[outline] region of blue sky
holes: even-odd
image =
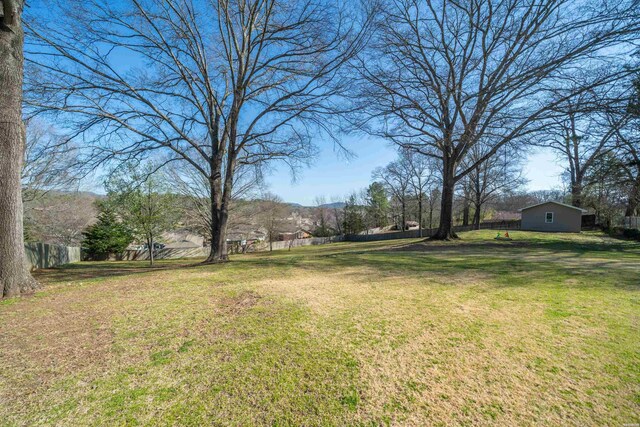
[[[371,173],[376,167],[385,166],[397,156],[394,147],[382,140],[364,136],[347,138],[343,142],[356,156],[348,159],[333,148],[333,144],[329,143],[319,146],[320,152],[311,167],[300,169],[294,180],[289,169],[284,167],[273,170],[267,177],[268,190],[278,195],[285,201],[313,207],[316,196],[324,196],[329,203],[334,198],[343,197],[351,192],[368,186],[371,181]],[[563,168],[558,162],[555,154],[549,149],[540,148],[530,153],[524,163],[523,174],[529,181],[526,188],[531,191],[552,189],[560,187]],[[83,189],[100,193],[105,193],[101,183],[102,177],[97,176],[84,182]]]
[[[356,158],[346,159],[334,150],[332,144],[320,147],[320,154],[311,168],[301,169],[293,181],[291,173],[286,167],[275,170],[267,179],[270,191],[278,195],[285,201],[305,205],[313,205],[316,196],[325,196],[329,203],[334,196],[343,196],[353,191],[368,186],[371,181],[371,172],[377,167],[386,165],[396,157],[396,150],[384,141],[367,137],[356,137],[345,140],[347,147],[356,154]],[[527,189],[532,191],[556,188],[560,186],[563,167],[557,163],[555,154],[548,149],[538,149],[530,153],[524,164],[524,175],[529,181]]]

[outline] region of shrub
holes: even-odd
[[[114,253],[121,253],[132,242],[133,238],[131,231],[117,219],[116,215],[110,210],[103,210],[98,217],[98,222],[90,227],[83,233],[84,239],[82,243],[82,247],[89,259],[102,259]]]

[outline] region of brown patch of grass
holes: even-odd
[[[259,301],[262,297],[256,292],[248,290],[243,290],[240,294],[233,296],[225,297],[220,300],[220,311],[223,313],[227,313],[233,315],[239,315],[257,305]]]

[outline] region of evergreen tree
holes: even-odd
[[[355,194],[350,195],[345,204],[344,211],[344,224],[343,226],[345,234],[356,234],[360,232],[364,229],[364,221],[361,209],[357,202],[357,198]]]
[[[382,183],[378,182],[373,182],[367,189],[367,208],[366,210],[370,225],[374,227],[385,227],[388,223],[388,215],[390,206],[385,189]]]
[[[100,206],[101,210],[97,223],[91,226],[83,233],[84,239],[82,245],[82,249],[88,254],[90,258],[98,258],[105,257],[113,253],[121,253],[132,242],[133,238],[132,234],[127,227],[118,220],[114,212],[110,209]]]

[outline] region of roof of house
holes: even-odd
[[[539,206],[547,204],[553,204],[581,211],[582,212],[586,214],[587,210],[570,205],[554,201],[547,201],[540,203],[536,204],[525,207],[519,210],[519,212]]]

